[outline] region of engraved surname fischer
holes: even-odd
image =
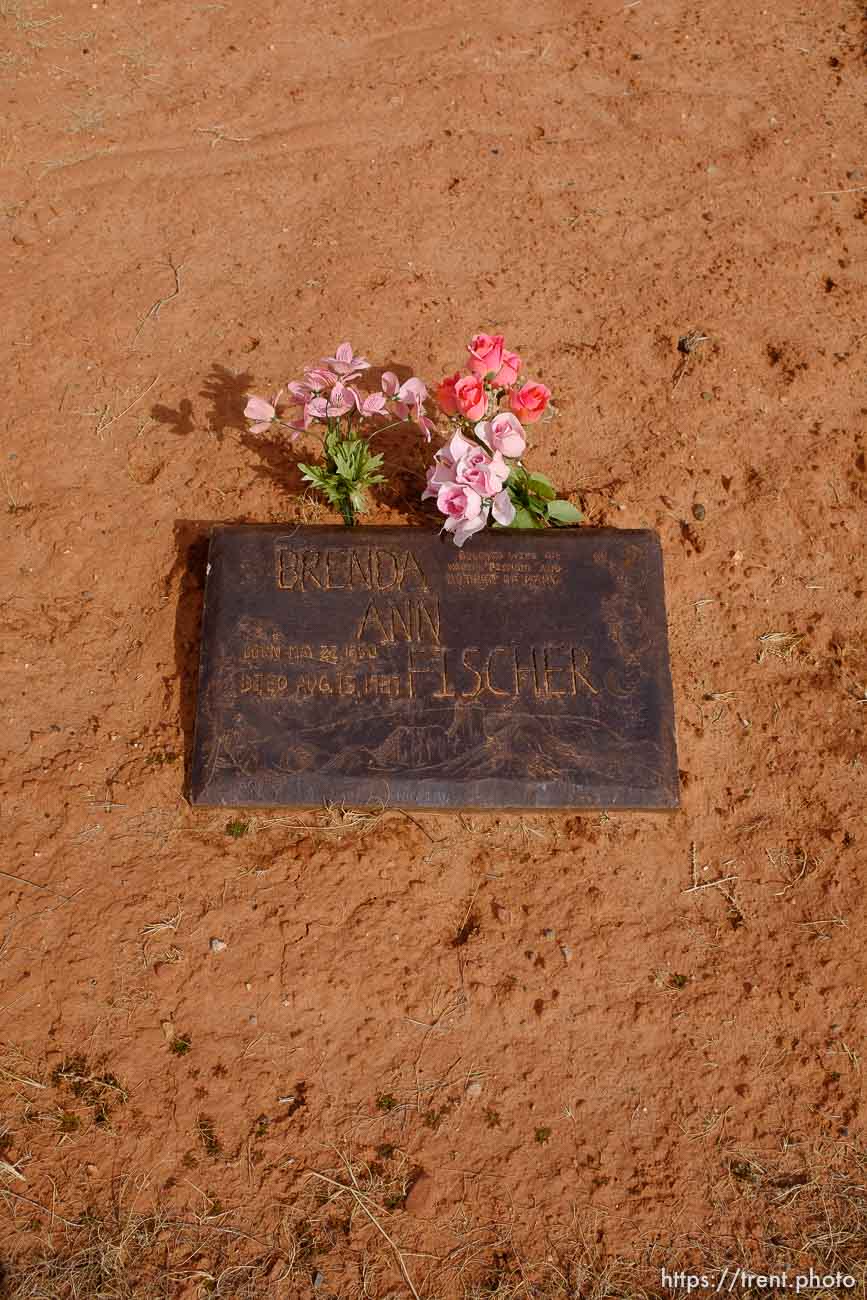
[[[414,698],[417,694],[415,678],[419,677],[428,682],[433,678],[437,679],[437,687],[430,695],[430,699],[455,698],[455,691],[450,688],[448,651],[444,648],[426,649],[418,652],[410,645],[408,649],[408,684],[410,697]],[[422,662],[421,656],[430,656],[433,662]]]
[[[367,590],[374,592],[428,592],[429,588],[425,575],[415,555],[409,550],[389,550],[377,547],[349,548],[345,546],[323,549],[303,548],[298,550],[278,545],[276,549],[276,572],[278,588],[289,591],[313,592]]]
[[[358,698],[375,694],[409,698],[458,699],[462,701],[516,700],[523,694],[546,700],[608,693],[617,698],[630,698],[638,683],[625,690],[609,671],[599,688],[593,682],[589,655],[584,648],[560,643],[537,646],[499,645],[484,650],[479,647],[449,648],[417,639],[387,642],[403,652],[390,672],[346,672],[352,661],[329,653],[338,647],[320,647],[317,655],[309,654],[312,660],[333,666],[331,672],[314,671],[292,676],[272,672],[242,671],[239,678],[240,693],[261,696],[351,695]],[[367,630],[387,632],[380,608],[373,601],[364,616]],[[355,660],[356,671],[362,665]]]

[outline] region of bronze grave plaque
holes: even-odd
[[[435,531],[408,527],[226,526],[214,529],[209,550],[191,786],[193,804],[237,806],[369,805],[381,802],[406,808],[623,808],[668,809],[678,805],[678,781],[660,544],[652,531],[597,529],[483,532],[459,549]]]

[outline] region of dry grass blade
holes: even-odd
[[[770,850],[766,849],[766,855],[773,866],[782,873],[782,879],[783,889],[775,893],[774,897],[782,897],[818,869],[818,860],[814,857],[809,857],[804,849],[799,847],[790,854],[788,850],[779,851],[776,857]]]
[[[158,318],[162,306],[179,296],[181,291],[180,272],[184,264],[175,264],[170,256],[167,263],[174,276],[174,289],[168,294],[157,299],[148,310],[140,322],[133,337],[133,343],[137,339],[139,334],[148,320]]]
[[[162,921],[145,925],[140,932],[146,936],[150,936],[167,931],[176,932],[184,913],[179,909],[175,915]]]
[[[322,813],[317,815],[318,819],[314,821],[298,821],[291,817],[251,818],[247,825],[247,834],[279,826],[290,830],[323,834],[342,834],[354,832],[363,833],[376,827],[388,811],[387,805],[381,804],[376,808],[371,810],[350,808],[344,805],[326,802]]]
[[[51,1218],[53,1231],[47,1240],[21,1254],[14,1250],[4,1254],[4,1296],[11,1300],[84,1300],[134,1300],[172,1300],[180,1294],[231,1296],[233,1300],[261,1300],[275,1279],[274,1266],[287,1259],[286,1252],[243,1231],[202,1221],[192,1223],[168,1217],[158,1209],[144,1214],[124,1207],[121,1200],[103,1213],[90,1209],[82,1221],[69,1220],[30,1198],[2,1189],[0,1195],[38,1210]],[[256,1257],[248,1261],[238,1260],[236,1242],[252,1241],[259,1249]],[[57,1224],[63,1225],[63,1234],[57,1234]],[[291,1255],[287,1262],[291,1273]]]
[[[316,1171],[310,1171],[312,1176],[352,1196],[361,1210],[387,1242],[393,1251],[401,1271],[414,1299],[420,1300],[419,1296],[408,1270],[402,1252],[366,1204],[367,1199],[357,1186],[342,1183]]]
[[[763,635],[758,638],[761,648],[758,655],[759,664],[768,656],[778,657],[783,660],[789,659],[797,646],[804,640],[804,634],[777,632],[771,632]]]

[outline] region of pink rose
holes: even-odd
[[[465,485],[454,483],[446,483],[441,486],[437,494],[437,506],[441,513],[455,519],[473,518],[480,513],[482,505],[480,496],[472,489]]]
[[[526,447],[526,442],[521,424],[512,412],[502,412],[495,416],[493,420],[480,422],[475,427],[475,434],[493,450],[500,452],[505,456],[515,459],[522,455]]]
[[[469,368],[476,375],[483,378],[487,375],[494,375],[500,370],[503,359],[504,337],[500,335],[491,336],[486,334],[477,334],[473,339],[468,348],[470,355]]]
[[[426,487],[421,496],[422,501],[438,495],[439,488],[440,484],[436,481],[436,476],[441,467],[435,462],[428,466],[426,472]]]
[[[436,391],[436,397],[442,411],[449,415],[456,414],[459,408],[455,391],[456,385],[460,379],[460,372],[456,372],[454,375],[443,378]]]
[[[438,496],[439,488],[444,484],[454,484],[456,480],[456,470],[459,459],[471,448],[472,444],[460,434],[456,432],[448,446],[437,450],[434,455],[434,464],[427,469],[427,485],[421,500]]]
[[[439,511],[447,516],[444,526],[445,530],[454,534],[455,542],[460,548],[469,536],[485,527],[488,515],[488,508],[484,507],[479,494],[469,487],[457,484],[443,484],[437,495],[437,504]]]
[[[521,420],[530,423],[535,422],[540,419],[550,400],[551,392],[544,384],[527,382],[520,389],[512,391],[509,396],[509,401],[512,412]]]
[[[421,500],[436,496],[441,485],[455,483],[458,462],[473,445],[459,433],[455,433],[448,446],[437,450],[434,455],[434,464],[427,470],[427,486]]]
[[[482,379],[473,374],[460,379],[455,385],[455,396],[460,412],[469,419],[474,421],[481,419],[487,409],[487,397]]]
[[[522,363],[520,356],[514,352],[504,351],[502,357],[502,364],[493,381],[494,385],[498,387],[509,387],[515,382]]]
[[[509,495],[508,491],[504,489],[492,501],[492,513],[495,520],[504,527],[508,527],[514,519],[516,513],[516,509]]]
[[[509,468],[500,453],[496,452],[492,458],[480,447],[471,445],[468,451],[457,461],[455,475],[458,484],[466,484],[474,489],[483,498],[493,497],[501,491],[509,472]]]

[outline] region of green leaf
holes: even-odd
[[[317,466],[313,466],[302,463],[299,463],[299,468],[302,472],[302,477],[316,486],[324,489],[329,477],[324,470]]]
[[[518,507],[513,520],[509,527],[515,529],[531,529],[539,527],[540,525],[529,510],[522,507]]]
[[[580,523],[583,518],[582,512],[568,501],[559,499],[548,502],[547,516],[554,523],[562,526],[566,526]]]
[[[529,476],[528,485],[530,490],[546,500],[553,500],[556,496],[556,490],[548,478],[544,474],[538,473],[534,473]]]

